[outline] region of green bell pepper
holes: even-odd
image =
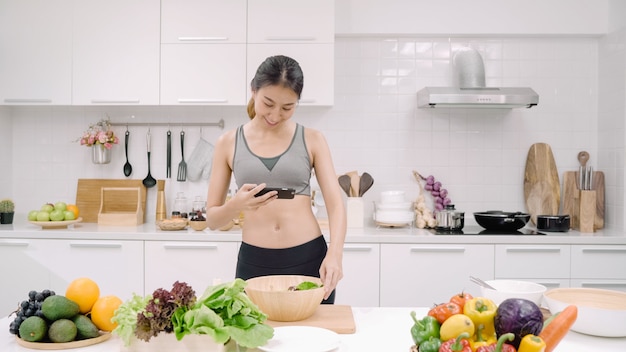
[[[441,344],[441,342],[439,338],[433,337],[431,336],[428,340],[424,341],[419,345],[418,350],[420,352],[438,352],[440,348]]]
[[[416,317],[416,313],[412,310],[411,314],[414,324],[411,329],[411,333],[414,343],[418,346],[427,341],[432,337],[439,339],[440,331],[440,324],[434,317],[430,316],[426,316],[419,321]]]

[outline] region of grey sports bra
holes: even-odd
[[[244,136],[243,125],[238,128],[236,134],[236,141],[233,160],[233,173],[237,185],[240,189],[243,184],[249,183],[254,184],[266,183],[268,187],[294,188],[297,195],[306,195],[310,196],[311,192],[310,187],[311,169],[311,165],[304,137],[304,127],[297,123],[295,132],[289,147],[282,153],[276,156],[267,158],[258,156],[251,151]]]

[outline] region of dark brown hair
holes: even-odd
[[[267,58],[258,68],[254,77],[251,81],[251,88],[254,93],[261,88],[272,85],[281,85],[294,91],[300,100],[301,93],[303,89],[303,73],[297,61],[289,57],[281,55],[275,55]],[[254,104],[254,100],[252,97],[248,103],[247,110],[248,114],[251,119],[255,117]]]

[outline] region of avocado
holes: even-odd
[[[54,295],[46,298],[43,303],[41,308],[42,312],[46,319],[50,321],[55,321],[59,319],[70,319],[79,313],[79,308],[78,304],[68,299],[64,296],[60,295]]]
[[[31,342],[37,342],[42,340],[46,336],[48,329],[47,322],[46,324],[45,320],[37,316],[30,316],[23,321],[20,325],[19,330],[19,335],[23,340]]]
[[[58,319],[51,324],[48,330],[48,336],[51,341],[57,343],[68,342],[72,341],[76,338],[77,334],[77,328],[73,321],[66,319]]]
[[[77,340],[86,339],[92,338],[100,336],[98,328],[95,325],[91,320],[91,319],[84,315],[78,313],[72,320],[76,326],[77,330],[77,334],[76,338]]]

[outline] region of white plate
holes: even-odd
[[[263,346],[258,347],[259,350],[267,352],[327,352],[332,351],[338,348],[340,344],[340,338],[338,334],[330,330],[316,327],[302,326],[286,326],[274,328],[274,337]]]

